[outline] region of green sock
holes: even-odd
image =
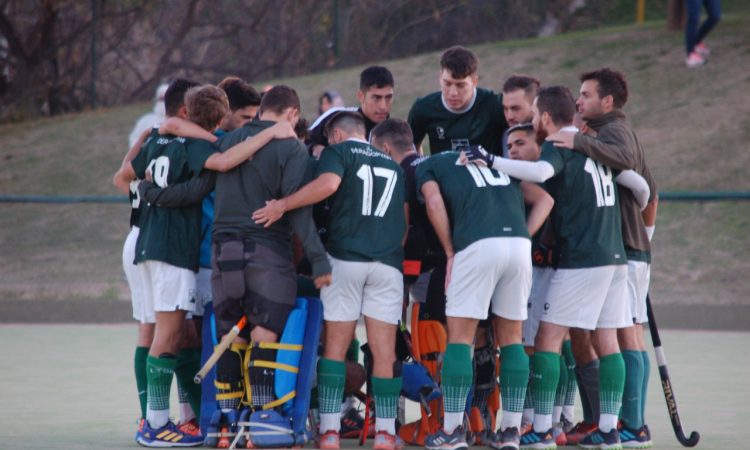
[[[182,349],[177,356],[177,364],[175,368],[175,373],[179,386],[187,395],[187,399],[198,420],[200,420],[201,398],[201,386],[193,382],[194,375],[201,369],[200,356],[200,348]]]
[[[375,403],[375,410],[377,418],[396,419],[397,413],[398,401],[402,386],[402,377],[388,378],[380,378],[372,376],[372,383],[373,395]]]
[[[565,399],[563,404],[572,408],[575,403],[575,398],[577,391],[577,382],[575,372],[576,363],[573,355],[571,341],[567,340],[563,342],[562,350],[562,354],[565,360],[568,377],[567,378],[567,385]],[[567,418],[572,419],[572,416]]]
[[[564,404],[566,396],[567,390],[568,377],[567,366],[563,355],[559,355],[559,376],[558,383],[556,391],[555,396],[554,406],[561,408]]]
[[[522,413],[523,411],[529,377],[529,359],[521,344],[513,344],[501,348],[502,368],[499,379],[503,411]]]
[[[555,395],[559,378],[560,362],[560,355],[552,352],[536,352],[533,356],[533,360],[534,374],[532,383],[533,393],[533,402],[535,414],[546,415],[551,415],[554,403]]]
[[[472,350],[470,345],[451,343],[447,345],[441,372],[441,376],[444,400],[444,409],[446,413],[455,413],[465,411],[467,398],[473,382]]]
[[[148,393],[147,418],[151,427],[156,428],[161,428],[168,420],[171,384],[176,364],[176,359],[171,357],[156,357],[149,355],[147,358]]]
[[[619,414],[625,382],[625,363],[621,353],[615,353],[600,358],[600,368],[599,366],[600,380],[599,386],[600,392],[600,410],[601,414],[608,414],[617,416]]]
[[[642,390],[641,395],[641,415],[644,425],[645,423],[645,412],[650,372],[650,363],[649,356],[647,351],[642,351],[641,353],[643,364],[643,373],[644,373]]]
[[[149,347],[142,347],[138,346],[135,351],[134,360],[134,367],[136,383],[141,412],[141,418],[145,418],[147,409],[147,388],[148,384],[147,373],[147,360]]]
[[[340,413],[341,409],[341,399],[343,395],[345,380],[345,362],[321,358],[318,365],[318,395],[320,410],[320,414],[331,413]]]
[[[643,420],[641,414],[641,391],[643,387],[643,361],[640,351],[632,350],[622,350],[621,354],[624,361],[625,369],[625,380],[622,398],[622,404],[620,418],[629,429],[639,429],[643,424]]]

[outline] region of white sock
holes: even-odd
[[[396,435],[395,426],[395,418],[384,418],[376,417],[375,430],[378,431],[385,431],[391,435]]]
[[[320,434],[324,433],[327,431],[334,431],[338,432],[340,429],[340,423],[341,417],[340,413],[320,413]]]
[[[196,418],[196,415],[193,410],[189,403],[179,403],[180,424],[184,424]]]
[[[539,433],[543,433],[548,431],[552,426],[552,416],[548,414],[543,415],[541,414],[535,414],[534,418],[533,427],[534,431]]]
[[[346,414],[348,411],[354,407],[354,397],[350,396],[346,397],[342,403],[341,408],[341,412],[342,416]]]
[[[564,405],[563,408],[562,414],[569,422],[574,423],[575,423],[574,418],[574,409],[575,411],[574,405]]]
[[[534,409],[532,408],[527,408],[523,410],[522,423],[523,424],[529,424],[533,423],[534,417]]]
[[[563,407],[561,406],[553,406],[552,418],[552,422],[555,423],[559,423],[563,409]]]
[[[520,432],[523,413],[515,412],[503,411],[500,426],[500,430],[504,430],[510,427],[516,427]]]
[[[459,426],[463,424],[464,412],[444,412],[444,431],[448,434],[452,434],[455,429]]]
[[[148,409],[146,418],[150,427],[153,429],[157,429],[161,428],[165,426],[169,420],[169,410],[156,410]]]
[[[601,413],[599,420],[599,428],[602,432],[606,433],[611,431],[612,429],[616,427],[618,419],[618,415]]]

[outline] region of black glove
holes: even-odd
[[[479,161],[483,161],[488,167],[492,167],[495,157],[495,155],[489,153],[480,145],[470,145],[470,146],[462,148],[469,162]]]

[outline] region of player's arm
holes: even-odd
[[[195,123],[188,120],[177,117],[169,117],[159,126],[159,134],[163,135],[167,134],[184,137],[206,140],[210,142],[214,142],[219,138]]]
[[[642,216],[644,220],[646,231],[650,242],[653,238],[653,236],[655,229],[655,223],[657,214],[658,204],[659,199],[658,194],[653,193],[652,198],[646,207],[642,212]]]
[[[618,184],[631,190],[641,210],[643,210],[647,205],[651,194],[649,186],[645,179],[636,172],[632,170],[626,170],[616,176],[615,180]]]
[[[554,205],[554,199],[541,187],[533,183],[525,182],[521,182],[520,187],[524,197],[524,203],[531,206],[531,208],[527,216],[527,227],[530,235],[534,235],[541,227],[545,222],[551,211]]]
[[[481,145],[472,145],[467,147],[463,150],[463,154],[467,162],[473,162],[486,165],[498,171],[502,171],[510,176],[523,181],[528,181],[536,183],[541,183],[555,175],[554,167],[545,160],[534,161],[512,160],[488,153]]]
[[[420,189],[425,201],[426,210],[430,221],[445,252],[447,258],[445,286],[446,290],[450,282],[452,265],[455,253],[452,241],[450,223],[444,201],[437,182],[431,180],[425,182]]]
[[[274,139],[296,138],[296,134],[292,125],[286,121],[281,121],[270,127],[265,129],[256,135],[236,144],[225,151],[220,153],[214,153],[204,162],[204,168],[221,172],[227,172],[250,158],[259,150]]]
[[[211,192],[214,190],[216,178],[216,172],[208,170],[203,170],[199,175],[184,182],[172,185],[162,188],[150,181],[141,181],[138,186],[139,196],[149,203],[154,204],[160,207],[173,208],[183,207],[199,203]]]
[[[413,134],[414,142],[415,147],[420,155],[424,154],[422,146],[422,143],[426,134],[426,130],[420,123],[417,116],[417,107],[416,109],[417,102],[415,102],[408,114],[407,121],[411,129]]]
[[[550,135],[545,139],[551,142],[557,147],[578,151],[598,162],[617,170],[626,170],[635,168],[636,161],[634,149],[637,145],[632,134],[619,127],[607,127],[595,137],[570,131],[560,131]]]
[[[278,200],[271,200],[266,202],[266,206],[253,212],[252,217],[256,224],[263,224],[266,229],[282,217],[285,212],[317,203],[324,200],[332,195],[337,191],[341,181],[341,177],[335,173],[329,172],[325,172],[320,175],[314,180],[310,182],[294,193],[288,196]]]
[[[113,183],[117,188],[117,189],[126,194],[129,192],[129,188],[130,182],[136,178],[131,162],[140,151],[143,144],[150,133],[151,129],[148,129],[143,131],[133,145],[128,151],[123,159],[120,167],[113,178]]]

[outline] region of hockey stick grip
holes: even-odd
[[[233,326],[229,333],[226,334],[216,346],[211,356],[209,357],[200,370],[195,376],[193,380],[195,384],[200,384],[222,355],[231,345],[233,341],[239,334],[246,324],[246,316],[243,315],[239,322]]]

